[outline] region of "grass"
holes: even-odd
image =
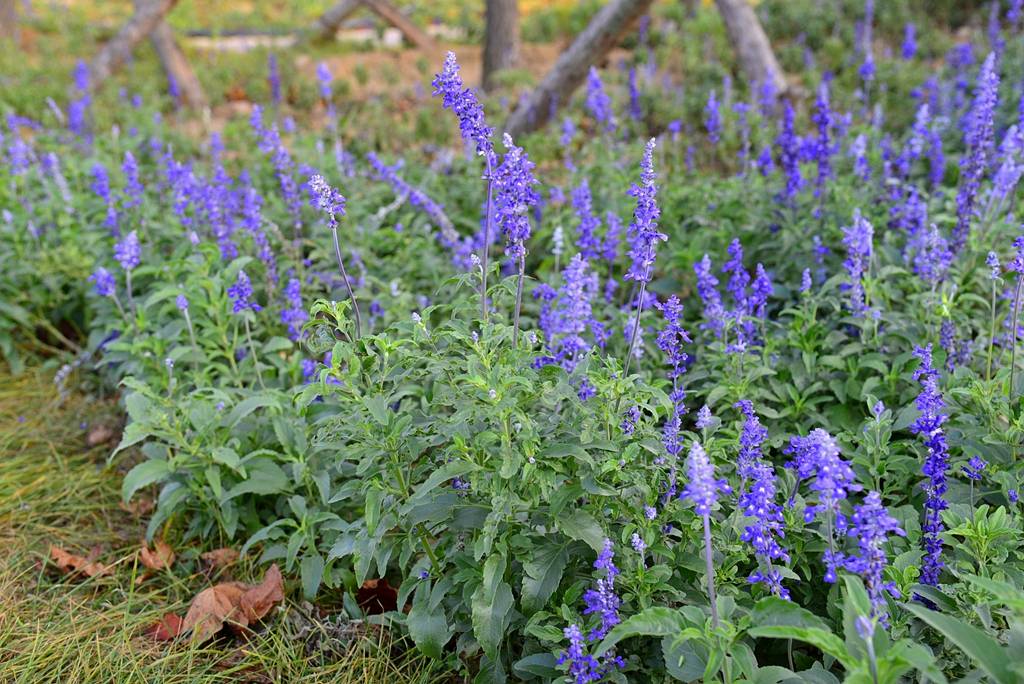
[[[175,548],[180,558],[170,570],[138,583],[137,553],[145,526],[145,516],[119,505],[120,473],[104,466],[110,443],[89,448],[86,437],[95,426],[116,426],[119,416],[115,404],[74,395],[58,406],[58,395],[47,375],[27,373],[14,378],[0,372],[0,682],[255,682],[381,682],[404,684],[456,681],[439,665],[408,651],[389,630],[334,623],[313,606],[288,600],[269,615],[262,626],[246,640],[223,636],[204,646],[184,642],[158,643],[143,634],[166,612],[184,613],[194,594],[233,573],[233,578],[254,582],[263,572],[249,560],[209,577],[197,560],[200,548]],[[60,575],[46,560],[51,543],[112,567],[111,575],[82,580]]]

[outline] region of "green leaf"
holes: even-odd
[[[227,501],[243,494],[271,495],[281,493],[288,488],[289,480],[286,474],[279,465],[270,460],[261,458],[246,464],[248,477],[231,488],[225,495],[224,500]]]
[[[665,607],[651,607],[633,615],[614,627],[603,640],[595,651],[594,655],[601,655],[624,639],[635,636],[678,636],[687,629],[687,623],[684,617],[676,610]]]
[[[258,409],[268,407],[279,406],[278,396],[266,393],[251,397],[241,402],[233,408],[228,417],[226,422],[228,427],[234,427],[243,419]]]
[[[383,490],[371,486],[366,494],[364,508],[364,513],[367,530],[370,535],[374,535],[380,520],[381,508],[381,504],[384,494]]]
[[[474,633],[485,654],[493,660],[497,660],[499,649],[511,619],[511,612],[513,605],[513,595],[510,587],[504,580],[505,560],[500,554],[492,554],[486,562],[483,571],[483,582],[472,595],[472,620]]]
[[[300,575],[302,583],[304,597],[308,599],[314,598],[322,581],[324,569],[324,560],[320,554],[316,554],[304,556],[300,563]]]
[[[232,449],[225,447],[215,447],[210,452],[213,460],[234,470],[238,470],[240,459],[237,453]]]
[[[562,575],[568,561],[568,553],[565,547],[551,544],[547,544],[534,549],[527,560],[523,564],[525,574],[523,578],[521,601],[524,612],[529,615],[542,608],[554,593],[561,581]]]
[[[387,426],[392,413],[389,408],[387,401],[383,395],[377,395],[372,397],[365,397],[363,402],[366,407],[375,421],[382,426]]]
[[[774,596],[761,599],[750,613],[752,628],[747,631],[752,636],[759,637],[796,639],[813,645],[842,663],[849,670],[853,665],[842,640],[831,631],[825,622],[810,612],[790,602]]]
[[[1013,669],[1013,659],[1007,650],[996,641],[979,629],[951,616],[931,610],[924,606],[916,603],[903,603],[904,607],[939,632],[963,651],[998,684],[1009,684],[1020,681]]]
[[[437,659],[441,657],[443,649],[451,637],[451,632],[442,606],[432,610],[429,604],[430,586],[429,582],[421,581],[415,592],[410,611],[406,618],[406,622],[410,636],[420,651],[429,657]]]
[[[477,466],[467,461],[452,461],[436,470],[421,484],[414,491],[405,507],[407,510],[422,502],[435,488],[451,479],[475,470]]]
[[[577,510],[572,513],[558,519],[558,523],[563,533],[572,539],[584,542],[598,553],[602,551],[606,535],[597,520],[588,513],[582,510]]]
[[[158,460],[147,460],[136,465],[127,473],[122,483],[122,497],[125,502],[129,501],[134,493],[141,488],[153,484],[170,474],[168,461]]]
[[[538,653],[524,657],[512,664],[512,672],[521,679],[531,679],[535,677],[543,678],[547,681],[553,681],[559,678],[560,673],[557,667],[557,657],[550,653]]]

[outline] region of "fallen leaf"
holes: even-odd
[[[225,621],[230,619],[243,627],[248,626],[245,617],[239,609],[239,603],[243,594],[249,589],[248,585],[238,582],[220,583],[204,590],[195,596],[182,623],[180,633],[192,632],[194,638],[200,643],[207,641],[223,628]]]
[[[386,579],[372,579],[365,581],[357,591],[357,604],[368,614],[373,615],[397,610],[397,590],[389,585]]]
[[[154,501],[149,498],[141,496],[136,496],[131,502],[127,503],[122,501],[119,505],[121,509],[137,517],[142,517],[147,515],[154,510]]]
[[[256,586],[238,582],[224,582],[205,589],[195,596],[178,630],[178,634],[192,633],[195,640],[202,643],[216,635],[227,623],[235,630],[242,631],[265,616],[276,603],[283,600],[283,582],[279,568],[275,563],[267,571],[262,582]]]
[[[240,607],[248,623],[256,622],[263,618],[273,607],[277,603],[284,600],[282,576],[277,564],[273,564],[266,572],[262,583],[249,589],[240,599]]]
[[[179,615],[172,613],[167,613],[160,620],[145,631],[145,635],[155,640],[162,641],[167,641],[175,639],[182,633],[184,621]]]
[[[150,550],[144,543],[139,553],[140,561],[145,567],[155,571],[161,570],[171,566],[175,558],[175,553],[167,543],[161,540],[157,540],[154,545],[154,549]]]
[[[223,568],[233,564],[239,559],[239,552],[229,547],[223,547],[201,554],[201,559],[206,562],[213,568]]]
[[[109,442],[114,436],[114,430],[110,427],[106,425],[98,425],[89,431],[87,438],[87,446],[92,447],[98,446]]]
[[[62,571],[68,574],[82,574],[88,577],[95,577],[109,574],[109,568],[101,564],[70,553],[58,547],[51,545],[49,550],[51,559],[56,566]]]

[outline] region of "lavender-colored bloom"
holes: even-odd
[[[802,273],[801,284],[799,289],[800,293],[806,293],[811,289],[812,285],[812,279],[811,272],[809,268],[805,268]]]
[[[139,172],[137,163],[134,157],[130,151],[126,151],[124,157],[122,165],[122,170],[125,176],[126,184],[124,191],[125,197],[124,208],[132,208],[140,206],[142,202],[142,196],[144,189],[139,178]]]
[[[326,215],[331,229],[336,229],[338,225],[338,217],[345,215],[346,198],[337,190],[328,184],[322,175],[312,175],[309,182],[310,202],[311,206]]]
[[[178,310],[184,313],[188,312],[189,306],[189,302],[187,298],[184,294],[178,294],[176,298],[176,306]]]
[[[631,266],[625,276],[626,279],[645,283],[650,281],[658,242],[667,240],[667,236],[657,230],[660,211],[656,201],[657,187],[655,183],[656,176],[653,166],[653,152],[656,140],[652,138],[647,143],[641,164],[641,172],[640,183],[634,183],[627,194],[637,199],[637,205],[628,232],[630,247]]]
[[[309,318],[302,301],[301,290],[301,284],[298,278],[291,278],[284,289],[285,304],[280,313],[281,322],[287,326],[289,338],[296,341],[300,338],[302,324]]]
[[[919,242],[914,262],[914,272],[930,287],[934,287],[944,280],[951,264],[953,259],[953,254],[948,242],[943,236],[936,225],[932,224],[930,230],[926,231]]]
[[[590,349],[590,345],[583,336],[587,329],[593,323],[591,301],[597,286],[596,276],[588,271],[588,262],[578,253],[563,271],[563,286],[556,292],[546,285],[538,289],[534,297],[544,299],[539,323],[547,338],[547,345],[550,355],[538,358],[535,362],[537,367],[557,363],[571,373],[583,355]]]
[[[604,547],[594,564],[594,569],[605,571],[605,577],[597,579],[595,583],[595,588],[585,592],[583,599],[586,605],[583,615],[598,614],[602,623],[587,636],[590,641],[596,641],[604,638],[611,629],[621,621],[618,614],[618,610],[621,600],[615,592],[614,581],[619,572],[613,561],[614,553],[612,542],[606,538]]]
[[[837,580],[836,570],[844,563],[845,555],[835,549],[835,533],[844,531],[848,523],[840,511],[840,502],[848,497],[848,493],[862,489],[856,482],[856,477],[849,463],[841,458],[835,439],[823,429],[817,428],[804,437],[792,437],[785,453],[793,458],[784,465],[795,470],[798,480],[810,480],[810,489],[817,495],[818,503],[805,507],[804,520],[811,523],[822,511],[826,519],[829,548],[823,557],[827,569],[823,579],[830,584]]]
[[[740,434],[737,472],[744,484],[744,488],[738,499],[738,503],[744,514],[753,520],[745,528],[740,538],[751,544],[766,570],[757,570],[747,580],[752,583],[762,583],[775,595],[788,599],[790,594],[782,584],[782,574],[772,568],[772,563],[778,560],[789,562],[789,556],[777,540],[784,537],[784,522],[781,506],[776,503],[776,478],[773,466],[763,458],[761,446],[769,434],[760,422],[749,400],[742,400],[735,405],[745,416],[744,424]]]
[[[643,110],[641,105],[639,88],[637,82],[637,73],[635,67],[631,67],[628,74],[629,104],[630,115],[634,120],[639,121],[643,119]]]
[[[616,127],[611,109],[611,100],[605,91],[599,74],[596,68],[592,66],[589,71],[587,82],[586,107],[590,113],[599,124],[603,124],[608,131],[614,131]]]
[[[565,116],[562,121],[560,143],[563,146],[567,146],[571,144],[576,132],[576,127],[574,122],[571,117]]]
[[[595,215],[592,204],[592,197],[588,181],[585,177],[571,193],[571,203],[580,220],[577,230],[577,245],[584,258],[589,260],[599,257],[600,241],[597,232],[601,224],[600,219]]]
[[[861,576],[864,581],[871,604],[871,617],[884,626],[888,624],[888,618],[885,595],[887,593],[898,599],[900,595],[894,583],[884,581],[884,573],[887,563],[887,556],[884,546],[892,534],[906,536],[898,521],[892,517],[881,501],[881,497],[877,491],[869,491],[866,496],[863,503],[854,507],[851,526],[848,531],[848,535],[857,539],[859,554],[850,555],[845,563],[846,569]]]
[[[830,132],[834,124],[834,118],[830,106],[828,86],[828,82],[824,79],[818,89],[814,112],[811,117],[818,129],[818,136],[815,142],[814,154],[818,169],[817,181],[814,191],[814,196],[823,200],[824,191],[832,172],[831,165],[832,146]],[[817,214],[820,218],[820,211],[821,205],[819,205]]]
[[[925,551],[920,580],[925,585],[937,585],[944,564],[941,557],[943,545],[942,534],[946,530],[940,513],[949,506],[944,498],[947,489],[948,451],[943,424],[947,419],[944,402],[938,386],[938,373],[932,365],[932,346],[915,347],[914,354],[922,362],[914,372],[914,379],[920,383],[921,391],[916,400],[916,407],[922,413],[910,427],[913,433],[922,437],[928,452],[921,470],[927,479],[924,485],[926,495],[922,542]]]
[[[262,307],[251,299],[253,295],[253,291],[250,280],[244,270],[240,270],[237,275],[236,281],[234,285],[228,287],[227,292],[233,303],[233,313],[239,313],[249,309],[255,312],[260,311]]]
[[[969,479],[973,481],[980,481],[983,477],[983,473],[989,464],[978,456],[974,456],[969,460],[968,464],[962,466],[961,469],[964,475]]]
[[[871,173],[870,165],[867,158],[867,137],[862,133],[857,136],[850,145],[850,154],[854,159],[854,172],[861,181],[866,183],[870,179]]]
[[[496,171],[494,179],[495,197],[494,213],[497,224],[506,235],[509,257],[519,260],[526,256],[525,243],[530,235],[529,209],[541,200],[534,186],[538,183],[533,174],[534,164],[529,159],[523,149],[514,145],[511,137],[506,133],[503,139],[506,151],[503,161]]]
[[[628,409],[620,425],[621,429],[625,435],[631,435],[635,432],[636,426],[641,417],[640,408],[635,405]]]
[[[850,300],[849,307],[852,314],[856,317],[863,317],[871,312],[866,303],[863,279],[869,270],[872,254],[873,226],[861,216],[860,209],[855,209],[851,226],[843,228],[843,243],[847,250],[847,259],[843,262],[851,283],[844,284],[844,288],[850,292]]]
[[[141,245],[136,231],[132,231],[120,241],[115,244],[114,249],[115,258],[125,271],[131,271],[141,263]]]
[[[981,181],[987,170],[994,144],[994,119],[998,98],[999,78],[995,55],[990,53],[986,59],[979,74],[975,92],[974,104],[968,118],[964,139],[968,151],[962,162],[963,176],[957,196],[957,223],[953,233],[953,248],[956,253],[966,244],[974,214],[976,198]]]
[[[725,330],[726,314],[718,289],[719,282],[713,274],[711,260],[706,253],[700,261],[695,263],[693,268],[697,278],[697,291],[704,304],[704,316],[705,320],[701,325],[701,329],[710,329],[716,338],[721,338]]]
[[[916,31],[916,26],[912,23],[907,23],[904,28],[904,34],[903,41],[901,45],[901,55],[904,60],[912,60],[916,55],[917,50]]]
[[[606,228],[605,234],[602,246],[603,258],[612,266],[617,260],[618,256],[619,244],[621,240],[622,228],[622,222],[618,215],[611,211],[607,211],[605,220]]]
[[[558,665],[569,663],[569,674],[575,684],[586,684],[599,681],[603,678],[603,672],[600,663],[592,656],[585,653],[582,633],[578,625],[573,624],[564,629],[564,637],[569,640],[569,647],[558,659]]]
[[[998,280],[1001,276],[1001,265],[998,256],[994,251],[990,251],[986,258],[986,264],[990,269],[990,274],[989,276],[990,280]]]
[[[459,67],[454,53],[448,51],[442,72],[436,75],[432,83],[434,88],[433,95],[442,97],[442,107],[452,110],[459,120],[461,134],[464,140],[474,144],[477,154],[484,157],[490,170],[495,166],[495,154],[491,137],[494,129],[487,125],[482,107],[473,91],[465,87],[459,73]]]
[[[634,532],[631,537],[631,545],[635,552],[643,556],[647,548],[647,544],[638,533]]]
[[[687,472],[689,480],[680,495],[680,499],[689,499],[694,503],[695,511],[698,515],[705,516],[709,515],[716,501],[719,492],[728,492],[729,488],[725,481],[715,479],[714,467],[709,460],[703,446],[698,442],[694,440],[689,452],[687,462]]]
[[[710,426],[712,422],[713,416],[709,407],[705,403],[698,411],[695,426],[698,430],[702,430]]]
[[[683,308],[677,296],[673,295],[664,303],[657,306],[662,310],[666,323],[665,327],[657,336],[657,346],[666,356],[669,367],[669,377],[672,381],[673,387],[669,397],[673,405],[672,411],[663,429],[663,441],[667,453],[675,460],[682,448],[679,439],[680,418],[686,413],[685,400],[685,390],[680,386],[679,379],[686,370],[689,357],[682,347],[692,342],[687,331],[682,326],[682,314]]]
[[[98,267],[88,280],[93,281],[96,294],[102,297],[113,297],[116,292],[116,280],[112,273],[103,267]]]
[[[779,135],[776,140],[776,145],[779,149],[779,162],[786,177],[785,197],[791,202],[803,187],[803,179],[800,168],[800,147],[799,140],[795,133],[794,119],[795,113],[790,103],[786,101],[784,105],[782,127]]]
[[[721,128],[721,117],[717,95],[715,90],[710,91],[704,110],[704,125],[707,132],[709,141],[715,146],[720,140]]]

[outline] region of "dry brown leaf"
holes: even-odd
[[[155,640],[162,641],[167,641],[175,639],[182,633],[184,621],[179,615],[172,613],[167,613],[160,620],[145,631],[145,635]]]
[[[63,572],[70,574],[80,574],[90,577],[96,577],[109,574],[110,570],[104,565],[70,553],[56,546],[51,545],[49,550],[51,559],[56,566]]]
[[[245,583],[231,582],[219,584],[204,590],[195,596],[182,623],[180,633],[193,632],[193,638],[202,643],[210,639],[223,628],[225,621],[230,620],[243,627],[247,626],[246,618],[239,608],[240,599],[249,588]]]
[[[368,614],[372,615],[397,610],[397,590],[389,585],[386,579],[373,579],[365,581],[357,591],[357,604]]]
[[[154,545],[154,549],[150,550],[144,543],[139,553],[139,559],[142,565],[152,570],[157,571],[170,567],[175,559],[175,553],[167,543],[162,540],[157,540]]]
[[[206,562],[214,569],[227,567],[235,563],[239,557],[239,552],[229,547],[223,547],[201,554],[201,559]]]
[[[94,447],[104,444],[112,440],[114,436],[114,431],[110,426],[104,425],[98,425],[90,430],[87,436],[87,446]]]
[[[249,624],[259,621],[271,610],[276,603],[284,600],[282,576],[277,564],[273,564],[266,572],[262,583],[252,587],[240,598],[240,606],[243,614]]]
[[[136,496],[130,503],[120,502],[119,504],[120,508],[136,517],[143,517],[152,512],[155,506],[153,500],[149,498],[141,496]]]

